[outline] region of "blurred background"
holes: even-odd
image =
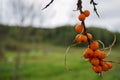
[[[43,10],[42,9],[52,0],[0,0],[0,80],[88,80],[88,76],[90,80],[120,80],[120,64],[114,63],[113,64],[113,68],[107,72],[103,72],[103,73],[102,77],[100,77],[95,73],[94,72],[91,67],[91,64],[82,57],[84,51],[87,46],[87,44],[81,44],[74,47],[70,48],[69,53],[67,57],[67,66],[70,70],[65,69],[64,60],[65,52],[68,46],[72,44],[77,33],[75,31],[74,26],[81,23],[78,19],[79,11],[76,11],[77,5],[76,7],[77,1],[78,0],[54,0],[54,2],[47,8]],[[119,29],[120,23],[120,8],[119,10],[120,5],[120,1],[111,0],[107,1],[101,0],[94,0],[99,4],[96,6],[98,12],[100,16],[100,18],[99,19],[93,10],[93,5],[90,5],[90,0],[83,0],[83,10],[87,9],[91,12],[90,16],[86,19],[85,24],[86,22],[87,31],[92,34],[95,40],[100,40],[105,43],[106,47],[112,44],[112,43],[114,39],[114,34],[116,34],[117,39],[115,44],[113,48],[112,49],[111,54],[105,59],[108,60],[113,61],[120,62],[120,27]],[[108,51],[105,52],[109,52],[109,49]]]

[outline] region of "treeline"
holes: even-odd
[[[58,27],[53,29],[46,28],[42,28],[28,27],[22,27],[20,28],[16,26],[8,26],[0,25],[0,43],[2,47],[3,45],[1,44],[4,44],[5,47],[9,49],[13,49],[13,51],[16,47],[19,41],[19,36],[22,35],[22,37],[21,41],[25,43],[26,44],[31,44],[31,42],[39,43],[43,42],[41,43],[48,43],[61,46],[67,46],[73,43],[74,41],[74,39],[77,33],[75,31],[73,26],[68,26],[70,25]],[[100,40],[105,43],[106,46],[108,46],[113,43],[114,38],[114,34],[116,34],[117,38],[116,44],[115,44],[116,46],[120,44],[120,33],[116,32],[112,32],[107,30],[107,29],[98,28],[94,27],[89,27],[88,30],[88,32],[92,34],[95,40]],[[21,29],[21,32],[18,31]],[[82,43],[81,46],[84,46]]]

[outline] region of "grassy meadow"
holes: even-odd
[[[18,75],[19,80],[120,80],[120,64],[113,63],[113,68],[110,70],[106,72],[103,72],[102,77],[100,77],[95,73],[93,71],[91,68],[91,67],[90,63],[83,58],[82,55],[85,49],[86,48],[70,48],[69,53],[67,56],[67,69],[65,68],[64,61],[65,51],[67,47],[61,47],[53,45],[45,44],[40,44],[37,48],[37,50],[33,50],[25,52],[21,52],[21,60],[19,68],[17,75]],[[5,60],[6,61],[1,60],[0,63],[0,80],[12,80],[13,78],[13,72],[15,63],[16,53],[18,52],[10,51],[6,51]],[[120,62],[120,56],[119,52],[120,52],[119,48],[113,48],[111,53],[108,57],[107,60],[111,60]]]

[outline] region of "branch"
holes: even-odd
[[[105,61],[103,62],[108,62],[120,64],[120,62],[116,61]]]
[[[82,0],[78,0],[77,5],[77,10],[80,10],[80,13],[84,12],[82,10]]]
[[[90,3],[91,4],[93,4],[94,10],[98,17],[100,17],[97,11],[96,5],[97,5],[99,4],[93,1],[95,0],[91,0]]]
[[[81,14],[83,13],[82,6],[82,0],[78,0],[77,5],[77,10],[79,10]],[[83,25],[84,29],[83,35],[84,33],[87,37],[89,45],[90,43],[90,41],[87,35],[87,29],[85,23],[85,21],[82,21],[81,24]]]
[[[46,9],[48,7],[52,4],[54,0],[50,0],[52,1],[46,5],[42,10]]]

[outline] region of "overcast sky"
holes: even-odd
[[[77,0],[54,0],[54,1],[47,9],[43,10],[41,10],[46,4],[50,2],[50,0],[22,0],[24,1],[24,5],[28,7],[32,4],[34,4],[34,10],[30,10],[32,11],[26,14],[30,15],[25,19],[24,25],[28,25],[31,24],[31,21],[32,21],[32,25],[36,26],[37,27],[41,26],[46,27],[52,28],[58,26],[69,24],[74,25],[78,23],[80,23],[77,18],[79,14],[79,11],[74,11],[72,10],[76,10],[76,6]],[[90,0],[82,0],[83,2],[83,10],[85,9],[89,9],[91,13],[91,15],[86,19],[86,23],[85,21],[87,27],[90,26],[97,26],[109,29],[109,30],[118,31],[120,32],[120,27],[119,29],[120,23],[120,0],[93,0],[99,4],[96,6],[98,10],[99,15],[100,13],[100,18],[98,18],[93,10],[93,6],[89,4]],[[0,0],[0,23],[5,24],[14,25],[19,24],[18,17],[20,17],[20,15],[16,13],[14,13],[14,9],[16,9],[10,6],[12,6],[10,2],[11,1],[20,1],[18,0]],[[31,20],[31,16],[33,15],[34,13],[35,15],[33,19],[34,20]],[[18,2],[17,7],[19,4]],[[24,11],[25,13],[25,10]]]

